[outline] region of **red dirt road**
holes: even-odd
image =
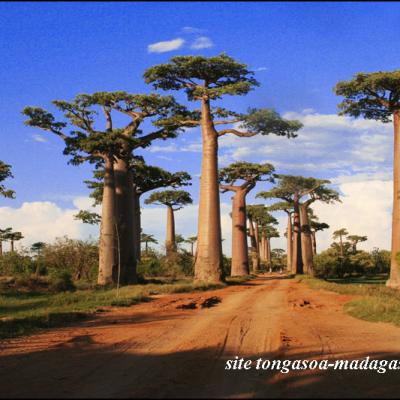
[[[305,284],[278,277],[261,276],[256,280],[237,286],[201,293],[160,296],[151,302],[96,315],[93,319],[76,325],[4,342],[0,345],[0,398],[41,397],[69,398],[208,397],[239,398],[257,397],[278,398],[298,397],[357,398],[400,397],[400,370],[379,374],[374,371],[291,371],[286,374],[271,370],[225,371],[226,360],[237,356],[253,360],[262,359],[354,359],[366,357],[385,359],[400,359],[400,328],[387,324],[361,321],[344,314],[341,307],[350,297],[329,292],[311,290]],[[209,308],[201,308],[201,302],[213,296],[219,297],[221,302]],[[191,304],[197,308],[180,308]]]

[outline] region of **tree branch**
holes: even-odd
[[[222,136],[226,134],[231,133],[239,137],[251,137],[257,135],[257,133],[251,132],[242,132],[235,129],[225,129],[218,132],[218,137]]]

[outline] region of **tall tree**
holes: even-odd
[[[249,268],[246,220],[246,196],[255,186],[258,181],[272,181],[274,168],[271,164],[260,164],[245,162],[236,162],[224,168],[219,171],[220,187],[222,192],[232,191],[234,195],[232,199],[232,249],[231,276],[243,276],[249,274]]]
[[[132,205],[134,222],[133,226],[134,230],[134,243],[136,259],[140,261],[140,236],[142,231],[141,224],[141,209],[140,200],[142,195],[150,191],[163,187],[177,188],[183,186],[187,186],[191,185],[191,177],[186,171],[180,171],[172,173],[156,166],[147,165],[142,157],[136,156],[132,158],[130,169],[133,176],[133,191],[134,197]],[[85,182],[92,191],[90,195],[95,201],[94,205],[101,204],[103,187],[102,178],[102,171],[94,171],[94,180],[86,180]]]
[[[350,242],[352,246],[353,252],[354,253],[358,252],[357,251],[357,244],[368,240],[368,237],[366,236],[352,235],[348,235],[347,238]]]
[[[271,238],[277,238],[280,236],[278,231],[274,226],[269,223],[261,227],[261,231],[264,238],[265,237],[264,243],[265,249],[264,248],[265,254],[265,260],[268,268],[271,273],[272,271],[272,259],[271,242]]]
[[[133,284],[136,280],[136,258],[133,253],[133,243],[132,189],[133,185],[131,175],[127,169],[132,157],[132,150],[150,145],[153,140],[175,137],[181,125],[174,123],[175,118],[184,119],[186,115],[186,109],[176,103],[172,96],[146,95],[139,95],[120,92],[97,92],[91,95],[85,94],[78,95],[71,102],[63,101],[53,101],[54,105],[64,114],[66,121],[56,121],[54,115],[38,107],[26,107],[22,112],[29,117],[25,124],[53,132],[65,141],[64,154],[72,156],[71,163],[76,164],[88,161],[103,170],[103,181],[102,218],[100,240],[98,283],[102,285],[113,283],[116,277],[115,232],[117,230],[121,239],[121,254],[122,282]],[[131,121],[120,128],[115,126],[114,112],[128,116]],[[156,130],[144,134],[139,127],[145,118],[153,118],[152,123]],[[101,122],[96,117],[99,109],[104,114],[103,131],[97,129]],[[68,135],[65,130],[68,126],[72,129]]]
[[[175,225],[174,212],[180,210],[185,205],[192,203],[192,199],[189,193],[185,191],[181,190],[166,190],[152,193],[145,201],[145,204],[150,204],[165,205],[167,208],[167,220],[166,239],[165,243],[167,256],[168,255],[176,251],[176,242]]]
[[[344,228],[342,228],[335,231],[334,231],[332,236],[334,240],[339,239],[340,255],[343,259],[344,255],[344,251],[343,238],[344,237],[348,235],[348,231]]]
[[[322,231],[326,229],[329,229],[329,225],[325,223],[321,222],[319,222],[319,218],[316,216],[311,208],[308,208],[308,215],[309,221],[312,237],[313,255],[317,254],[316,233],[317,232]]]
[[[312,248],[311,233],[308,220],[307,209],[314,202],[318,200],[328,203],[339,201],[339,196],[337,192],[324,186],[331,181],[309,177],[286,175],[277,175],[278,180],[278,184],[269,191],[258,193],[257,196],[265,199],[274,198],[279,198],[290,204],[293,204],[294,215],[293,228],[293,263],[296,273],[300,274],[304,272],[311,273],[313,268],[312,259]]]
[[[286,231],[287,245],[287,252],[286,250],[287,258],[287,271],[290,273],[295,273],[295,269],[293,266],[292,254],[293,250],[293,225],[292,221],[293,209],[293,205],[289,202],[285,201],[281,201],[273,204],[267,208],[272,212],[275,211],[284,211],[287,215],[287,227]],[[263,196],[258,196],[261,197]]]
[[[9,235],[11,234],[12,230],[12,228],[10,227],[4,229],[0,229],[0,256],[3,255],[3,242],[8,241],[9,239]]]
[[[275,111],[264,109],[252,109],[246,114],[241,114],[221,108],[213,108],[211,102],[219,99],[226,95],[245,95],[258,84],[245,64],[241,64],[225,54],[212,57],[196,56],[178,56],[171,59],[170,63],[157,65],[147,69],[144,75],[146,83],[152,83],[154,87],[166,90],[184,90],[191,101],[197,101],[201,103],[200,120],[193,120],[193,126],[201,125],[202,135],[202,159],[199,206],[197,256],[195,263],[195,280],[220,282],[222,278],[222,256],[220,210],[218,175],[218,138],[225,135],[234,135],[242,137],[254,136],[259,133],[266,135],[272,133],[283,136],[292,137],[301,126],[300,122],[284,120]],[[217,131],[216,126],[233,124],[241,123],[239,129],[228,128]]]
[[[13,178],[10,165],[6,164],[2,161],[0,161],[0,195],[7,198],[14,198],[16,193],[12,190],[6,188],[1,182],[2,182],[8,178]]]
[[[10,242],[10,247],[11,252],[14,252],[15,250],[15,245],[14,247],[15,242],[20,240],[24,238],[24,237],[21,232],[10,232],[7,236],[7,238]]]
[[[267,258],[267,243],[266,230],[262,228],[264,228],[271,224],[278,224],[277,220],[269,213],[267,207],[262,204],[255,205],[247,205],[247,215],[249,223],[249,234],[251,242],[252,264],[253,272],[258,272],[260,269],[260,259],[261,254],[260,243],[263,237],[263,258]]]
[[[349,115],[355,117],[361,116],[367,119],[371,119],[380,121],[384,123],[392,122],[394,129],[394,150],[393,173],[393,201],[392,224],[391,267],[390,274],[390,278],[386,285],[400,290],[400,267],[396,260],[398,254],[400,250],[400,198],[399,194],[400,190],[400,69],[392,72],[357,73],[352,80],[346,81],[338,82],[335,88],[336,94],[345,98],[339,105],[340,115]]]

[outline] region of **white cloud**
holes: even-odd
[[[151,53],[162,53],[171,51],[176,50],[183,46],[185,40],[181,38],[177,38],[169,41],[163,41],[155,43],[148,45],[148,52]]]
[[[196,38],[194,42],[192,43],[190,47],[197,50],[202,49],[209,48],[213,47],[213,43],[211,39],[210,38],[205,36],[201,36],[201,37]]]
[[[47,139],[41,135],[39,134],[33,134],[32,137],[34,141],[43,143],[47,143]]]
[[[331,204],[316,203],[313,208],[321,221],[329,224],[331,229],[318,233],[318,244],[319,249],[326,249],[332,242],[332,232],[341,228],[346,228],[350,234],[364,235],[368,236],[368,241],[360,244],[360,248],[369,250],[374,247],[378,247],[382,249],[390,249],[391,229],[391,220],[393,184],[392,181],[382,180],[373,180],[369,181],[363,181],[342,183],[339,187],[342,194],[341,199],[343,203]]]
[[[267,71],[269,69],[266,67],[259,67],[254,70],[257,72]]]
[[[17,248],[21,246],[29,246],[33,243],[38,241],[51,242],[57,237],[66,235],[72,238],[81,239],[91,236],[98,237],[98,227],[86,225],[74,219],[74,215],[82,208],[89,208],[92,202],[92,199],[81,197],[74,199],[74,206],[77,208],[62,208],[58,206],[53,202],[47,201],[25,202],[18,208],[4,207],[0,207],[0,227],[11,227],[16,231],[21,231],[25,238],[17,243]]]
[[[220,140],[221,158],[226,162],[251,159],[257,162],[270,162],[278,168],[283,168],[289,173],[301,174],[308,171],[324,172],[332,177],[360,172],[368,173],[375,172],[378,168],[382,171],[390,170],[392,157],[392,126],[375,121],[359,119],[357,120],[332,114],[319,114],[310,109],[305,109],[301,113],[289,112],[283,114],[283,118],[300,120],[304,126],[298,133],[298,138],[290,139],[273,135],[264,136],[260,135],[248,138],[240,138],[233,135],[225,135]]]

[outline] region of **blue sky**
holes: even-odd
[[[391,178],[391,127],[365,121],[353,121],[336,117],[338,99],[331,90],[338,80],[348,79],[358,71],[392,70],[399,68],[400,46],[400,4],[371,2],[361,3],[291,3],[232,2],[98,3],[11,3],[0,3],[0,104],[1,142],[0,159],[12,165],[15,178],[8,184],[17,191],[17,200],[0,200],[0,225],[11,223],[30,232],[21,222],[21,207],[25,203],[51,202],[61,214],[76,207],[76,199],[86,197],[88,192],[82,181],[90,176],[91,166],[74,167],[67,164],[68,158],[62,155],[62,144],[58,138],[23,125],[22,109],[27,105],[36,105],[51,109],[50,101],[54,99],[69,99],[81,92],[123,90],[139,93],[151,90],[141,79],[145,69],[154,64],[168,61],[174,55],[202,54],[208,56],[223,52],[247,64],[255,71],[261,86],[247,96],[226,98],[225,105],[239,111],[252,107],[272,107],[287,117],[301,119],[305,126],[298,139],[289,142],[284,138],[225,139],[221,141],[221,165],[240,159],[257,162],[263,161],[272,162],[279,172],[300,174],[333,179],[339,190],[351,181],[353,190],[356,184],[372,181],[387,185]],[[199,131],[193,130],[182,135],[178,140],[158,143],[144,153],[147,162],[172,170],[187,170],[195,177],[191,191],[197,204],[198,174],[200,170]],[[225,195],[220,198],[228,209],[230,195]],[[355,224],[354,229],[370,229]],[[171,51],[152,52],[148,49],[165,50]],[[177,94],[179,101],[186,100]]]

